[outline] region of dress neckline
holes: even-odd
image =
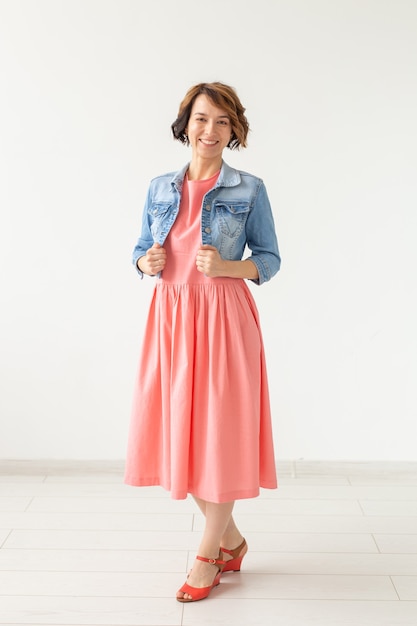
[[[220,168],[217,172],[208,178],[191,180],[188,177],[188,172],[186,172],[185,178],[187,183],[190,184],[207,184],[215,181],[218,177],[220,173]]]

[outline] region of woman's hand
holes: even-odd
[[[249,259],[243,260],[226,260],[221,257],[217,249],[213,246],[205,244],[201,246],[197,252],[196,261],[197,270],[209,278],[226,277],[246,279],[257,280],[259,276],[257,267],[255,263]]]
[[[213,278],[225,275],[225,262],[220,255],[217,249],[213,246],[205,244],[201,246],[197,253],[196,260],[196,264],[197,270],[209,278]]]
[[[166,264],[166,250],[158,243],[154,243],[152,247],[148,249],[145,255],[139,258],[137,264],[139,269],[144,273],[148,275],[155,275],[159,272],[163,270]]]

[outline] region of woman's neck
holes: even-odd
[[[202,180],[210,178],[220,170],[222,165],[222,159],[214,161],[198,161],[200,162],[191,161],[188,169],[187,174],[189,180]]]

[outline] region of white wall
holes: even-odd
[[[181,166],[188,160],[188,150],[170,139],[170,126],[185,90],[197,81],[221,80],[235,86],[245,105],[252,128],[248,150],[224,155],[229,163],[264,178],[274,209],[283,259],[282,270],[272,282],[253,290],[260,310],[269,366],[277,452],[279,459],[416,460],[416,268],[416,159],[416,7],[415,0],[258,0],[249,11],[240,0],[161,0],[155,3],[127,0],[0,0],[0,317],[0,459],[120,459],[124,456],[132,390],[142,329],[153,282],[138,280],[130,260],[149,178]]]

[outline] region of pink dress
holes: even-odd
[[[184,499],[190,493],[204,500],[218,503],[258,496],[260,487],[277,488],[267,377],[263,345],[257,310],[251,292],[243,279],[223,278],[208,278],[196,270],[195,257],[201,242],[200,225],[202,198],[216,183],[217,175],[207,180],[184,182],[179,214],[164,245],[167,252],[166,266],[156,284],[147,320],[134,395],[126,464],[125,483],[137,486],[160,485],[171,492],[172,499]]]

